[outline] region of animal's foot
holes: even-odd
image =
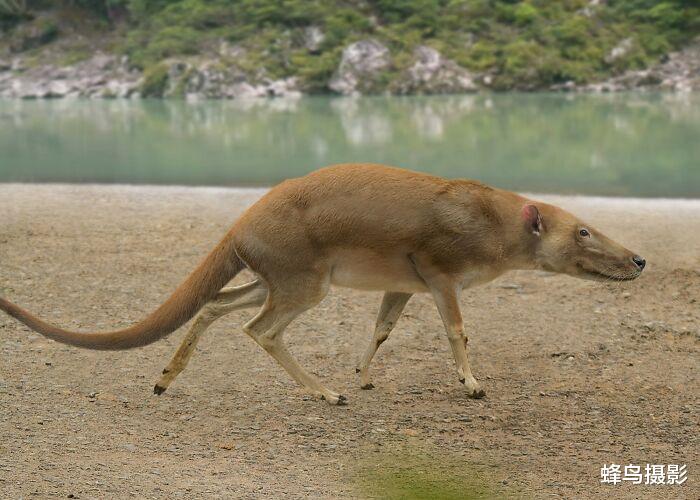
[[[167,389],[170,384],[174,379],[177,374],[181,369],[176,371],[175,372],[173,368],[167,367],[161,372],[163,373],[155,385],[153,390],[154,394],[159,395],[163,394]]]
[[[338,394],[334,394],[328,395],[321,395],[321,399],[326,401],[329,405],[336,406],[344,406],[348,404],[347,399],[344,395]]]
[[[375,386],[371,383],[369,374],[368,369],[356,368],[356,373],[360,374],[360,385],[361,389],[365,390],[369,390],[374,389]]]
[[[468,394],[468,397],[472,399],[479,399],[484,398],[486,394],[484,390],[482,389],[478,389],[471,392],[473,393]]]
[[[459,379],[462,384],[464,384],[467,390],[467,397],[474,399],[480,399],[485,396],[485,392],[480,386],[478,382],[472,377],[468,378],[461,378]]]

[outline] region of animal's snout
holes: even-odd
[[[634,263],[639,269],[641,271],[645,268],[646,262],[646,260],[640,256],[636,255],[631,258]]]

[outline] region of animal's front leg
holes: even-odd
[[[453,354],[460,382],[466,386],[470,398],[482,398],[485,394],[471,372],[466,347],[468,339],[464,331],[464,327],[458,299],[458,295],[462,287],[459,278],[441,272],[429,263],[412,255],[411,259],[415,266],[416,270],[428,287],[435,301],[444,325]]]
[[[481,399],[485,394],[471,372],[466,347],[468,339],[464,331],[464,326],[458,300],[459,287],[448,280],[431,288],[432,293],[445,327],[454,357],[460,382],[464,384],[467,389],[469,397]]]

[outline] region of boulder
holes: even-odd
[[[39,99],[47,97],[48,91],[47,86],[41,83],[20,81],[16,80],[12,82],[13,95],[10,97],[18,97],[22,99]]]
[[[342,58],[338,68],[329,83],[329,88],[335,92],[345,95],[354,95],[371,90],[379,74],[390,66],[390,52],[385,46],[374,40],[363,40],[351,44],[343,50]]]
[[[310,26],[305,28],[303,34],[303,45],[309,52],[313,53],[317,53],[319,50],[321,45],[325,38],[325,35],[322,31],[318,26]]]
[[[436,49],[425,46],[418,46],[414,52],[415,61],[398,83],[398,93],[425,93],[429,94],[442,93],[458,93],[473,92],[478,90],[474,75],[454,62],[443,57]]]
[[[244,98],[242,99],[251,98],[256,98],[265,97],[266,93],[264,88],[260,86],[254,86],[247,82],[241,82],[236,84],[232,85],[227,89],[226,96],[230,98]]]
[[[298,89],[298,79],[294,77],[276,80],[266,82],[266,91],[268,96],[275,97],[286,97],[293,98],[300,97],[301,93]]]
[[[616,45],[604,59],[606,63],[611,64],[616,61],[625,57],[632,49],[634,45],[634,42],[632,38],[626,38]]]
[[[635,89],[656,89],[683,92],[700,90],[700,36],[680,51],[669,54],[661,63],[644,70],[631,70],[605,81],[582,86],[579,90],[598,92],[611,92]]]
[[[58,67],[51,65],[24,68],[21,59],[15,59],[9,72],[12,78],[0,80],[0,95],[7,97],[30,98],[56,98],[74,96],[91,97],[95,96],[114,97],[125,97],[131,95],[138,87],[141,77],[141,73],[130,70],[126,59],[97,52],[92,58],[64,67]]]
[[[174,60],[168,63],[167,78],[163,92],[163,97],[183,97],[189,100],[212,98],[226,98],[230,99],[241,98],[270,97],[296,97],[301,95],[298,89],[298,80],[294,78],[276,80],[264,79],[257,83],[249,82],[246,74],[236,66],[231,64],[224,64],[217,59],[190,62]]]
[[[69,83],[64,80],[53,80],[55,81],[50,81],[46,87],[46,93],[44,97],[49,98],[63,98],[71,92],[72,87]]]

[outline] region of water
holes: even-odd
[[[316,97],[293,100],[253,100],[197,102],[104,100],[0,101],[0,182],[79,182],[208,185],[269,185],[329,164],[345,162],[381,162],[451,177],[475,178],[497,186],[520,191],[655,197],[700,197],[700,97],[696,95],[645,94],[595,95],[527,94],[490,94],[465,96],[340,98]]]

